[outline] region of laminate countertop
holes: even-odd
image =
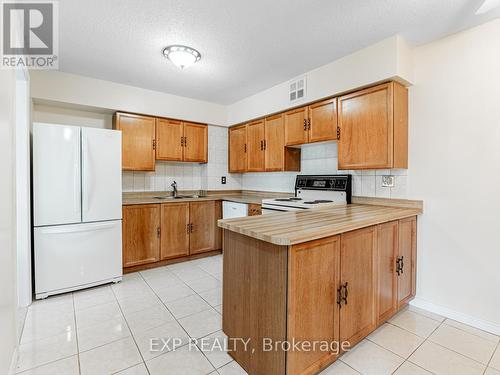
[[[209,194],[206,196],[195,198],[186,198],[174,199],[170,198],[164,199],[158,199],[154,196],[164,196],[165,194],[158,193],[160,194],[152,195],[151,194],[142,196],[138,195],[129,195],[131,196],[124,195],[122,199],[122,204],[125,205],[151,204],[170,203],[174,203],[198,201],[202,201],[221,200],[249,204],[261,204],[263,199],[269,198],[273,198],[276,194],[269,196],[264,195],[246,194]],[[283,194],[282,196],[294,196],[290,194]]]
[[[239,218],[218,220],[218,226],[224,229],[239,233],[253,238],[278,245],[288,246],[328,237],[354,230],[382,223],[414,216],[422,213],[422,207],[400,207],[366,204],[349,204],[351,205],[312,209]]]

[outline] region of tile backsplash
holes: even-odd
[[[240,174],[229,174],[227,169],[228,165],[228,133],[227,128],[215,126],[209,126],[208,131],[208,143],[209,147],[208,156],[208,163],[204,164],[173,162],[168,162],[156,161],[156,170],[153,172],[134,172],[124,171],[122,184],[124,192],[138,191],[172,191],[171,184],[175,179],[179,190],[240,190],[242,177]],[[226,185],[221,183],[221,176],[226,176]]]
[[[179,190],[249,190],[283,192],[293,192],[297,172],[228,174],[228,135],[227,128],[215,126],[209,126],[208,132],[209,154],[208,163],[204,164],[169,162],[156,162],[156,172],[123,172],[123,191],[167,191],[171,190],[170,184],[175,180],[178,185]],[[397,198],[408,198],[408,185],[409,177],[407,171],[402,169],[352,171],[338,170],[337,149],[337,143],[321,143],[302,146],[301,165],[301,174],[336,174],[349,173],[353,175],[353,195],[374,197]],[[395,175],[395,187],[382,187],[382,175]],[[221,176],[226,176],[226,185],[221,183]]]

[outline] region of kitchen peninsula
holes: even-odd
[[[251,339],[247,351],[241,341],[230,354],[250,375],[277,374],[316,374],[336,360],[338,354],[331,345],[329,350],[286,351],[281,345],[278,350],[265,350],[264,339],[280,342],[305,341],[356,344],[392,316],[415,295],[416,242],[416,216],[422,213],[422,201],[364,200],[353,198],[353,204],[339,206],[224,220],[219,220],[219,226],[224,229],[223,302],[223,330],[229,338]]]

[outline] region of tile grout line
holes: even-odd
[[[393,373],[393,374],[397,371],[398,371],[401,366],[406,362],[412,363],[413,364],[419,367],[432,374],[435,374],[431,371],[426,369],[419,365],[415,364],[414,363],[410,361],[410,357],[426,342],[427,342],[430,336],[437,330],[442,326],[445,320],[444,320],[439,323],[439,324],[422,342],[412,351],[402,364],[397,367]],[[396,326],[396,327],[401,328],[401,327]],[[417,336],[419,335],[414,334]],[[434,321],[438,322],[435,320],[434,320]]]
[[[71,293],[71,296],[73,308],[73,317],[75,329],[75,337],[77,349],[77,353],[78,369],[79,374],[81,375],[81,371],[80,354],[79,346],[78,333],[77,321],[76,317],[76,313],[75,302],[74,293]]]
[[[142,279],[150,289],[163,306],[164,306],[171,315],[172,317],[179,326],[186,334],[189,339],[189,342],[185,344],[180,346],[179,348],[181,348],[188,345],[192,338],[186,330],[170,310],[166,305],[166,304],[158,295],[154,289],[150,286],[148,282],[140,272],[136,272]],[[151,360],[162,356],[172,352],[172,350],[164,353],[162,353],[155,357],[151,359]],[[215,365],[214,367],[211,362],[207,359],[211,366],[215,369]],[[178,280],[182,282],[187,286],[181,279]],[[195,312],[194,314],[187,315],[190,316],[196,314]],[[202,310],[205,311],[209,311],[207,310]],[[148,371],[149,373],[149,369],[148,367]]]
[[[147,366],[141,351],[134,336],[133,332],[129,325],[128,321],[123,311],[114,291],[112,287],[110,286],[111,291],[119,308],[124,320],[127,325],[128,330],[129,329],[132,340],[133,340],[136,347],[142,360],[142,362],[146,368],[147,373],[150,374],[149,368]],[[121,371],[123,371],[129,368],[136,366],[138,364],[135,364],[125,369],[119,370],[120,371],[113,373],[115,374]],[[118,340],[117,340],[113,342],[120,341]],[[115,285],[117,284],[112,284]]]
[[[500,343],[498,340],[495,348],[489,360],[483,373],[483,375],[484,375],[490,366],[491,362],[497,351],[498,350],[500,350]]]
[[[220,315],[218,311],[213,307],[209,303],[183,280],[178,277],[173,271],[169,271],[167,267],[165,270],[166,274],[173,273],[175,277],[190,289],[198,296],[203,300],[209,305],[210,309],[205,310],[182,317],[181,319],[197,314],[201,312],[213,310],[216,313]],[[160,301],[171,314],[177,323],[184,331],[190,339],[193,339],[178,320],[174,315],[168,308],[165,302],[157,295],[156,291],[152,288],[144,277],[139,271],[138,273],[148,286],[153,292]],[[214,371],[218,373],[218,369],[222,367],[216,368],[200,348],[195,344],[201,353],[206,359],[210,365],[214,368]],[[214,277],[203,269],[195,264],[193,266],[199,268],[208,275]],[[211,332],[201,338],[206,337],[219,331],[220,330],[218,330]],[[165,354],[169,353],[169,352],[160,354],[158,357]],[[193,338],[197,340],[200,338]],[[214,279],[219,280],[215,278],[215,276]],[[182,345],[182,347],[186,345]],[[211,374],[212,372],[208,373]]]

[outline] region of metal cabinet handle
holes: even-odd
[[[303,126],[305,132],[307,129],[307,119],[304,118],[304,125]]]
[[[307,120],[307,126],[308,130],[311,130],[311,120],[309,117]]]
[[[345,282],[343,286],[342,285],[343,289],[343,296],[342,298],[346,306],[348,303],[347,299],[348,297],[348,282]]]
[[[342,286],[340,286],[339,288],[338,286],[337,293],[337,303],[339,306],[339,308],[342,308]]]
[[[400,259],[400,269],[402,275],[404,272],[404,256],[401,256]]]
[[[262,152],[264,148],[263,147],[263,142],[261,139],[260,144],[260,149]]]
[[[187,226],[186,224],[187,230],[188,235],[190,232],[190,224],[188,222]]]

